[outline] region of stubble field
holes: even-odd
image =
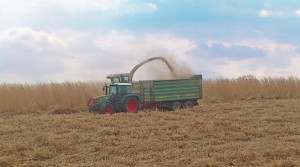
[[[199,101],[199,105],[191,109],[186,109],[178,111],[166,111],[144,110],[136,114],[121,113],[110,115],[89,114],[84,105],[85,99],[93,93],[101,94],[100,83],[89,86],[83,83],[71,84],[64,87],[58,84],[53,86],[45,84],[41,86],[23,85],[1,85],[0,90],[0,166],[300,166],[300,117],[299,80],[295,78],[285,79],[270,79],[264,80],[243,81],[222,79],[205,81],[203,87],[204,93],[204,99]],[[32,100],[39,100],[35,104]],[[9,100],[15,98],[14,102]],[[17,98],[13,96],[22,96]]]

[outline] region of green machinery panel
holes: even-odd
[[[140,81],[140,94],[142,101],[149,102],[173,101],[181,100],[194,99],[201,99],[202,97],[202,75],[196,75],[188,79],[166,80],[156,80],[144,81]]]

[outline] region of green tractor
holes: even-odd
[[[111,84],[109,86],[105,85],[103,89],[105,95],[94,98],[95,99],[90,98],[87,104],[91,112],[97,112],[101,113],[112,114],[115,112],[127,112],[134,113],[138,112],[141,107],[158,107],[160,108],[167,107],[173,110],[178,110],[182,108],[191,108],[195,105],[197,105],[197,100],[202,99],[202,75],[195,75],[190,78],[184,79],[162,80],[153,80],[141,81],[137,84],[132,81],[135,71],[144,64],[154,60],[160,60],[166,63],[166,64],[172,73],[173,69],[164,57],[154,57],[142,62],[133,68],[130,73],[126,73],[109,75],[107,78],[111,80]],[[138,94],[132,93],[133,83],[134,85],[134,91]]]
[[[91,112],[97,112],[101,114],[112,114],[116,112],[122,112],[137,113],[141,106],[140,99],[140,98],[137,94],[133,94],[132,91],[132,84],[128,82],[128,75],[120,74],[116,74],[118,75],[111,75],[107,77],[107,78],[111,79],[112,83],[108,86],[106,84],[102,91],[105,92],[105,95],[94,98],[94,99],[90,98],[87,105],[88,105],[90,113]]]
[[[166,64],[171,71],[173,71],[173,69],[166,59],[162,57],[152,57],[140,63],[133,68],[130,73],[114,74],[107,76],[107,78],[111,80],[111,82],[110,86],[107,86],[107,85],[103,88],[103,92],[105,92],[105,95],[97,97],[93,99],[89,98],[87,106],[89,107],[89,111],[92,112],[96,111],[97,112],[101,113],[112,114],[115,112],[127,112],[136,113],[141,107],[140,96],[132,93],[132,79],[135,72],[135,71],[143,65],[149,62],[156,60],[160,60],[166,63]]]

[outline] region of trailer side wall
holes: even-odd
[[[202,97],[202,76],[200,75],[196,75],[189,79],[165,80],[140,81],[140,94],[142,101],[147,102],[152,102],[173,101],[178,101],[192,99],[201,99]]]

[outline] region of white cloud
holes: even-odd
[[[88,0],[80,1],[66,0],[62,1],[58,0],[47,1],[31,0],[27,0],[26,2],[22,0],[16,0],[12,1],[8,0],[2,0],[0,3],[1,6],[0,9],[2,9],[4,13],[9,12],[13,13],[16,12],[20,11],[21,13],[28,12],[33,12],[37,10],[40,8],[49,10],[50,9],[56,7],[56,8],[60,8],[67,12],[78,12],[80,13],[84,11],[96,10],[107,11],[112,10],[116,10],[123,7],[126,7],[126,5],[132,5],[132,3],[130,3],[126,0]]]
[[[241,60],[231,60],[226,57],[220,58],[210,57],[210,59],[205,62],[206,68],[222,76],[231,77],[236,77],[249,74],[261,77],[268,75],[273,76],[287,76],[294,75],[300,77],[300,66],[298,65],[300,62],[300,55],[298,52],[298,46],[286,43],[279,43],[273,40],[263,39],[248,39],[244,40],[232,42],[216,40],[209,40],[205,43],[210,47],[216,43],[222,44],[225,47],[222,43],[227,43],[231,46],[242,46],[250,48],[254,50],[259,50],[263,52],[263,56],[246,58]]]
[[[194,42],[184,38],[177,37],[171,34],[122,34],[114,30],[107,34],[99,35],[85,33],[68,30],[53,32],[48,32],[36,31],[29,28],[18,28],[14,29],[0,30],[0,48],[1,52],[0,57],[0,82],[4,82],[21,81],[25,82],[52,81],[79,80],[83,81],[90,80],[101,80],[111,73],[115,73],[130,72],[131,68],[138,63],[150,57],[163,55],[168,57],[172,61],[184,61],[189,60],[188,52],[196,47]],[[164,64],[163,66],[154,68],[163,68]]]
[[[220,43],[223,47],[227,47],[227,48],[232,46],[232,44],[228,42],[223,42],[216,40],[212,41],[214,40],[208,40],[205,42],[208,47],[213,47],[211,46],[217,43]]]
[[[265,2],[264,5],[265,7],[270,8],[273,6],[268,2]]]
[[[300,69],[300,65],[299,67],[300,61],[300,55],[298,56],[292,57],[291,59],[291,63],[287,70],[289,72],[293,71],[294,72],[298,72],[299,74]],[[299,77],[300,75],[300,74],[298,75]]]
[[[270,15],[269,11],[265,10],[261,10],[260,12],[260,16],[265,17],[270,16]]]
[[[239,61],[228,60],[227,58],[223,59],[217,59],[214,61],[222,61],[225,63],[217,66],[216,65],[214,70],[218,72],[220,74],[225,77],[237,77],[249,74],[255,74],[255,76],[257,76],[261,74],[264,75],[264,71],[261,69],[250,70],[249,67],[250,66],[254,63],[255,63],[255,59],[253,58],[243,60]]]
[[[196,48],[196,44],[194,42],[184,38],[177,37],[171,34],[145,34],[141,35],[125,34],[121,34],[118,32],[113,30],[108,34],[104,36],[101,36],[94,41],[94,45],[102,51],[103,51],[108,55],[112,55],[120,62],[118,66],[122,67],[123,71],[114,71],[117,73],[125,72],[129,72],[134,66],[140,62],[145,60],[150,57],[163,56],[175,63],[179,66],[183,66],[184,63],[177,63],[180,62],[187,62],[191,61],[188,52]],[[165,65],[159,63],[155,63],[154,66],[147,66],[138,71],[136,77],[139,79],[149,79],[151,76],[151,74],[146,72],[147,70],[152,71],[157,71],[159,68],[161,73],[168,71]],[[180,73],[185,71],[179,71]]]
[[[148,5],[152,10],[156,10],[157,9],[157,5],[156,5],[152,3],[148,3]]]
[[[300,10],[299,10],[297,11],[296,12],[300,17]]]
[[[272,40],[265,39],[261,38],[263,39],[251,39],[243,40],[236,42],[226,42],[218,40],[207,40],[206,42],[207,46],[211,47],[213,44],[218,43],[222,44],[225,47],[231,47],[231,45],[242,46],[251,47],[249,48],[255,49],[259,49],[270,52],[274,52],[283,51],[281,52],[289,51],[293,51],[295,52],[298,48],[299,47],[291,44],[287,44],[277,43],[276,41]]]
[[[163,51],[178,56],[182,56],[180,57],[186,56],[186,52],[195,48],[196,47],[195,43],[187,39],[174,36],[170,34],[147,34],[141,35],[121,34],[114,30],[112,30],[108,35],[102,36],[98,38],[94,41],[95,46],[107,52],[139,52],[134,55],[140,55],[139,57],[143,56],[147,56],[146,54],[150,52],[158,52]],[[114,48],[118,48],[117,50]]]
[[[143,12],[146,12],[146,10],[142,10],[144,4],[138,3],[132,1],[124,0],[88,0],[80,1],[66,0],[62,1],[58,0],[53,0],[55,1],[52,1],[51,5],[55,4],[55,6],[60,6],[63,10],[61,11],[71,13],[76,15],[78,14],[96,12],[103,12],[101,13],[105,15],[118,14],[123,14],[121,15],[127,14]]]
[[[148,4],[148,3],[138,1],[118,0],[83,0],[79,1],[69,0],[54,0],[50,1],[30,0],[22,1],[24,0],[0,0],[0,28],[8,28],[22,26],[27,26],[31,27],[42,26],[46,23],[46,25],[51,26],[64,25],[71,20],[73,23],[82,22],[82,18],[89,20],[97,19],[97,21],[102,21],[107,19],[111,17],[120,16],[132,15],[132,14],[152,12],[157,9],[156,5],[152,3]]]
[[[58,47],[67,47],[67,43],[66,43],[54,33],[48,33],[41,31],[33,31],[32,29],[28,28],[11,28],[13,29],[1,30],[0,31],[0,35],[1,33],[0,40],[0,44],[2,43],[13,42],[17,41],[21,43],[22,43],[22,45],[29,49],[37,51],[41,51],[44,47],[39,44],[48,43],[49,46]]]
[[[287,51],[291,51],[295,52],[298,48],[299,47],[291,44],[282,43],[278,43],[273,40],[263,39],[253,39],[251,40],[245,40],[241,41],[238,43],[236,43],[236,45],[245,46],[247,46],[254,49],[258,49],[256,48],[269,52],[273,52],[271,53],[277,52],[277,53],[281,52],[283,53]]]
[[[237,41],[207,40],[206,43],[209,48],[216,43],[220,44],[228,49],[239,46],[246,47],[263,52],[263,54],[255,57],[248,57],[241,59],[230,59],[226,57],[211,55],[207,55],[204,50],[195,50],[199,48],[194,41],[171,34],[160,33],[156,34],[139,34],[123,33],[113,30],[106,34],[98,34],[74,31],[70,30],[63,30],[52,32],[36,31],[29,28],[15,28],[11,29],[0,30],[0,82],[17,82],[21,81],[25,82],[79,80],[83,81],[92,80],[103,80],[108,74],[128,72],[138,63],[150,57],[157,56],[166,56],[170,61],[181,62],[186,62],[191,65],[192,69],[197,73],[203,72],[204,77],[210,72],[224,76],[236,77],[249,74],[258,76],[273,75],[282,75],[287,72],[290,75],[299,75],[300,67],[300,56],[298,52],[298,46],[287,43],[280,43],[273,40],[263,39],[249,39]],[[135,79],[148,79],[149,75],[143,75],[142,71],[150,71],[160,73],[167,67],[162,64],[154,63],[139,70]]]
[[[289,11],[275,11],[265,10],[261,10],[259,13],[260,16],[263,17],[272,17],[270,16],[275,17],[275,16],[278,17],[289,16],[293,14]]]

